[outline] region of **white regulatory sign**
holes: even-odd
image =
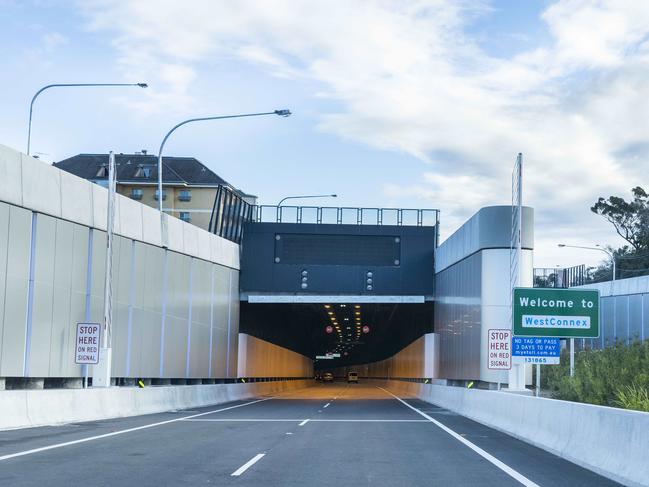
[[[75,350],[75,363],[80,364],[97,364],[99,360],[100,334],[101,327],[99,323],[77,323]]]
[[[488,368],[495,370],[510,370],[512,365],[511,344],[512,334],[510,329],[488,329]]]

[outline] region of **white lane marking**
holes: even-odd
[[[273,399],[274,398],[270,397],[220,409],[164,421],[126,429],[104,434],[56,444],[6,455],[0,457],[0,462],[9,459],[28,455],[45,451],[64,447],[87,442],[110,437],[145,429],[151,428],[185,420],[229,410]]]
[[[425,423],[429,421],[422,419],[345,419],[308,419],[302,421],[298,426],[302,426],[308,422],[356,422],[399,423]],[[183,422],[297,422],[301,419],[271,419],[265,418],[261,419],[247,418],[224,418],[220,419],[204,418],[198,419],[187,419]]]
[[[233,476],[239,476],[258,461],[265,456],[265,453],[260,453],[247,462],[234,472],[230,475]]]
[[[324,405],[324,408],[326,408],[331,404],[329,403],[328,403]]]
[[[387,393],[406,406],[428,420],[460,442],[500,469],[526,487],[539,487],[539,485],[532,481],[479,447],[462,436],[427,414],[421,411],[382,387],[377,387]]]

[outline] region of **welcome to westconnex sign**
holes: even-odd
[[[513,325],[514,335],[520,336],[553,337],[588,337],[593,338],[599,336],[599,291],[594,290],[515,288],[513,298]]]

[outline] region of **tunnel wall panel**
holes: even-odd
[[[239,352],[238,377],[292,377],[309,378],[313,377],[313,360],[305,356],[274,344],[246,334],[240,333],[238,339]]]

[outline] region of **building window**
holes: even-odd
[[[181,220],[189,223],[191,220],[190,212],[180,212],[179,214]]]
[[[162,199],[164,202],[167,198],[167,194],[166,190],[163,190],[162,193]],[[159,191],[156,189],[155,193],[154,198],[156,201],[159,199]]]
[[[147,166],[145,166],[139,165],[134,175],[134,177],[139,178],[150,178],[151,176],[151,167]]]
[[[187,202],[191,201],[191,191],[189,190],[181,190],[178,197],[179,201],[182,201]]]
[[[136,200],[141,200],[143,196],[143,190],[139,188],[133,188],[132,190],[131,188],[130,198]]]
[[[105,165],[101,165],[103,166],[100,166],[95,176],[95,177],[100,178],[107,178],[108,176],[108,167]]]

